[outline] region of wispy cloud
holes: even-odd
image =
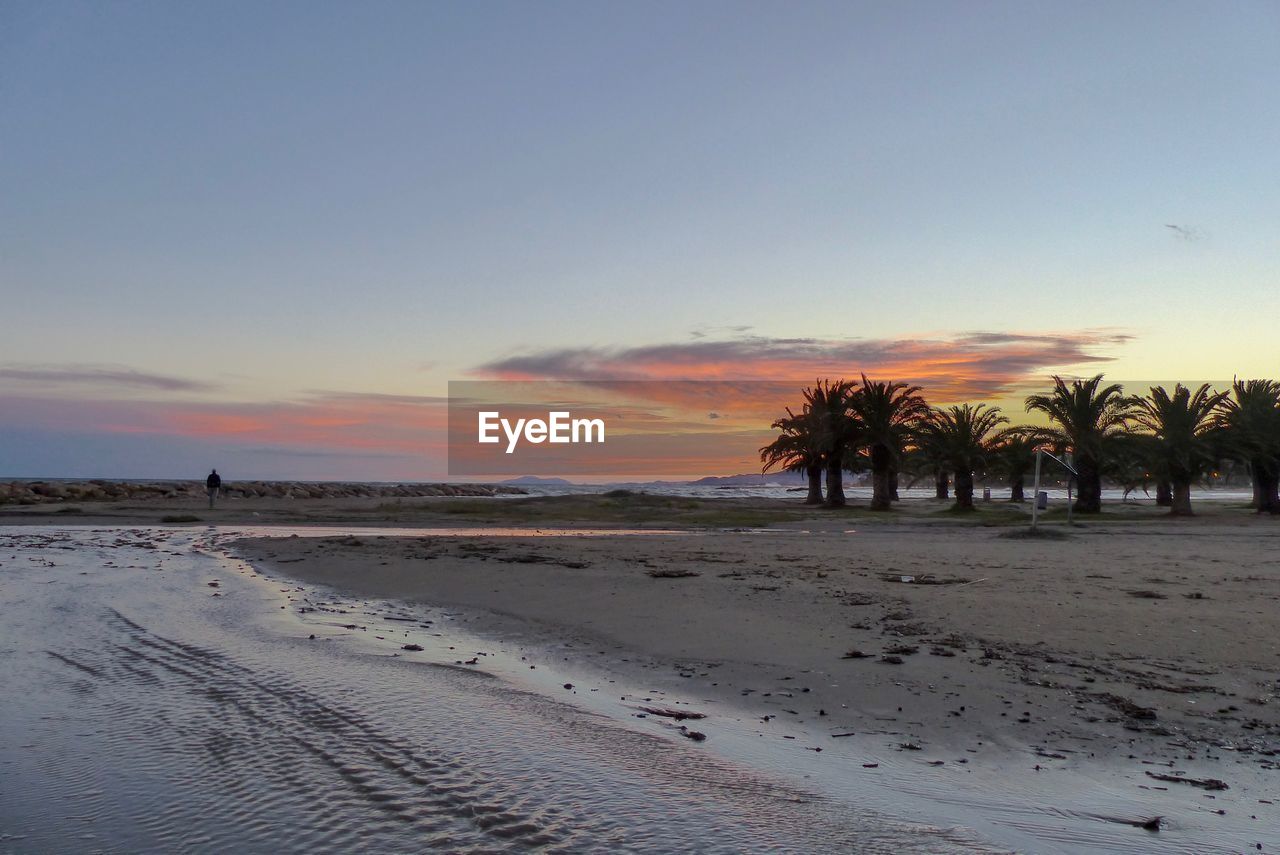
[[[693,329],[689,334],[692,339],[701,340],[728,335],[733,336],[741,336],[747,334],[754,328],[750,325],[731,325],[727,326],[703,326]]]
[[[1002,394],[1048,371],[1070,366],[1095,365],[1114,359],[1108,352],[1130,341],[1132,336],[1116,330],[1088,329],[1075,331],[1006,333],[978,331],[946,337],[879,339],[835,339],[744,337],[712,341],[701,340],[628,348],[585,347],[549,350],[508,357],[480,366],[477,375],[510,380],[758,380],[808,382],[817,377],[856,377],[859,373],[915,383],[942,399],[979,398]]]
[[[122,366],[98,364],[10,364],[0,365],[0,381],[8,381],[14,384],[62,387],[75,386],[111,389],[144,390],[168,392],[208,392],[218,390],[220,386],[211,382],[145,372]]]
[[[1197,227],[1193,225],[1165,224],[1165,228],[1170,230],[1177,239],[1186,242],[1192,242],[1203,240],[1205,236],[1203,232]]]
[[[132,400],[116,397],[60,397],[0,395],[0,425],[61,431],[91,431],[112,434],[144,434],[217,440],[245,447],[269,447],[416,454],[443,449],[448,417],[442,398],[331,392],[301,396],[295,400],[268,402],[178,401]]]
[[[692,472],[743,471],[782,406],[794,404],[801,386],[821,377],[856,379],[859,373],[922,384],[932,403],[1005,397],[1054,371],[1100,368],[1131,336],[1113,329],[1050,332],[990,331],[884,339],[773,338],[723,331],[721,337],[628,348],[582,347],[530,352],[490,362],[474,372],[482,379],[546,381],[545,395],[526,403],[546,411],[546,401],[599,402],[602,394],[618,430],[610,446],[633,455],[637,472],[658,453]],[[223,388],[216,384],[110,365],[0,364],[0,428],[46,431],[51,435],[97,435],[141,441],[172,439],[236,450],[254,458],[366,459],[384,473],[397,470],[403,457],[406,470],[436,466],[444,459],[450,426],[447,397],[313,389],[277,401],[232,401],[203,399],[189,395]],[[592,381],[603,389],[587,388],[579,381]]]
[[[450,399],[446,396],[419,396],[379,393],[320,390],[304,390],[304,395],[313,403],[322,402],[355,404],[368,403],[384,405],[428,406],[447,404]]]

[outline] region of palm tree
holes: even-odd
[[[1222,423],[1226,430],[1234,456],[1249,467],[1253,486],[1254,498],[1253,505],[1259,513],[1266,512],[1280,515],[1280,400],[1280,382],[1269,380],[1242,380],[1233,380],[1231,396],[1223,401]]]
[[[935,450],[943,464],[954,472],[955,488],[955,509],[960,510],[973,510],[974,470],[984,465],[994,446],[994,433],[998,426],[1008,422],[997,407],[964,404],[934,411],[920,427],[921,435],[928,437],[927,442]]]
[[[1156,454],[1154,462],[1158,473],[1169,480],[1173,492],[1172,515],[1192,516],[1190,486],[1211,471],[1217,459],[1215,436],[1219,429],[1218,410],[1227,393],[1212,393],[1208,384],[1203,384],[1194,393],[1178,382],[1172,396],[1162,387],[1151,387],[1149,396],[1135,400],[1137,408],[1132,421],[1147,430],[1154,439]]]
[[[1153,435],[1142,433],[1123,433],[1111,441],[1104,467],[1107,478],[1124,489],[1123,501],[1127,501],[1131,493],[1141,490],[1149,496],[1151,485],[1156,485],[1156,506],[1167,507],[1173,506],[1172,486],[1158,462],[1161,456],[1159,444]]]
[[[805,472],[808,482],[808,490],[805,505],[822,505],[822,474],[825,462],[820,444],[820,421],[807,403],[798,416],[787,407],[787,416],[776,420],[771,427],[782,432],[771,442],[759,450],[764,473],[776,468],[794,472]]]
[[[1104,375],[1099,374],[1088,380],[1075,380],[1069,385],[1059,376],[1053,376],[1054,388],[1048,395],[1031,395],[1026,400],[1026,410],[1044,412],[1057,427],[1057,432],[1067,448],[1073,453],[1080,489],[1073,509],[1081,513],[1098,513],[1101,509],[1101,464],[1109,441],[1122,431],[1132,410],[1133,402],[1122,394],[1122,386],[1114,384],[1099,389]]]
[[[817,427],[819,448],[826,466],[827,495],[825,505],[832,508],[843,507],[846,503],[843,487],[843,475],[846,459],[856,447],[861,426],[850,408],[851,399],[856,395],[857,383],[841,380],[836,381],[816,381],[814,386],[804,389],[806,408],[812,411]]]
[[[1033,469],[1037,450],[1048,446],[1052,439],[1045,430],[1028,426],[1015,426],[1003,430],[995,437],[991,457],[993,465],[1003,476],[1011,491],[1010,502],[1025,502],[1024,490],[1027,476]]]
[[[939,500],[950,499],[950,486],[951,470],[933,436],[927,431],[921,430],[913,439],[912,447],[904,452],[901,464],[898,468],[911,476],[907,487],[913,487],[919,482],[926,479],[931,480],[935,489],[935,497]]]
[[[862,442],[867,448],[871,463],[873,486],[872,510],[890,510],[893,495],[893,479],[904,447],[914,427],[929,415],[929,406],[919,393],[922,389],[904,383],[869,381],[864,373],[861,387],[854,392],[850,401],[852,412],[859,424]]]

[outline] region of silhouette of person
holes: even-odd
[[[214,468],[206,480],[206,485],[209,501],[209,509],[213,508],[222,483],[220,476]]]

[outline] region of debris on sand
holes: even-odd
[[[1100,693],[1091,696],[1099,701],[1115,709],[1130,718],[1141,720],[1154,720],[1158,717],[1154,709],[1142,706],[1124,697],[1110,693]]]
[[[667,579],[695,577],[700,576],[699,572],[683,569],[664,570],[656,569],[647,570],[647,575],[653,578],[660,578]]]
[[[851,649],[842,656],[843,659],[857,659],[870,658],[871,655],[857,649]]]
[[[641,706],[637,708],[648,714],[674,719],[678,721],[703,719],[708,716],[702,713],[691,711],[674,710],[665,708]]]
[[[406,644],[402,646],[402,650],[409,651],[422,651],[425,649],[420,645],[410,643],[412,644]]]
[[[1156,591],[1150,590],[1130,590],[1125,592],[1132,597],[1146,599],[1167,599],[1166,595]]]
[[[1222,780],[1213,778],[1192,778],[1181,775],[1172,775],[1147,771],[1147,776],[1160,781],[1186,784],[1192,786],[1211,791],[1228,790],[1229,786]]]
[[[706,734],[686,728],[682,726],[680,729],[683,736],[695,742],[701,742],[706,740]]]
[[[881,663],[888,664],[903,664],[903,659],[897,655],[882,655],[879,660]]]
[[[907,575],[892,573],[890,574],[881,574],[881,579],[886,582],[905,584],[928,585],[944,585],[963,584],[972,581],[966,577],[952,576],[941,576],[933,574]]]

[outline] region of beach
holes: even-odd
[[[1065,540],[1009,538],[1005,530],[884,524],[849,530],[784,530],[577,537],[397,537],[257,538],[237,543],[236,553],[279,574],[356,595],[460,607],[492,615],[495,630],[514,626],[542,640],[569,640],[643,661],[668,676],[695,681],[699,692],[756,703],[764,713],[813,721],[820,711],[895,724],[911,740],[963,750],[978,740],[1043,749],[1069,742],[1075,754],[1099,743],[1123,744],[1151,759],[1218,756],[1224,746],[1244,762],[1270,768],[1280,730],[1280,613],[1279,531],[1263,520],[1257,527],[1184,529],[1157,524],[1076,530]]]
[[[995,504],[959,521],[933,503],[914,503],[895,514],[829,513],[776,502],[621,495],[535,499],[425,500],[401,506],[345,501],[229,503],[217,525],[155,526],[156,505],[87,507],[86,527],[54,526],[63,532],[135,531],[137,543],[188,540],[192,549],[226,562],[215,591],[191,579],[191,596],[225,594],[229,571],[273,586],[276,641],[309,658],[323,651],[483,674],[563,707],[562,721],[603,720],[661,743],[790,783],[817,800],[831,799],[928,830],[890,832],[886,849],[1060,851],[1274,851],[1280,843],[1279,711],[1279,528],[1230,505],[1207,506],[1199,519],[1169,521],[1149,506],[1124,507],[1069,529],[1053,513],[1036,539]],[[829,841],[864,839],[835,823],[815,838]],[[35,531],[29,511],[4,532]],[[360,692],[362,679],[353,671],[343,692]],[[484,703],[464,715],[489,716]]]

